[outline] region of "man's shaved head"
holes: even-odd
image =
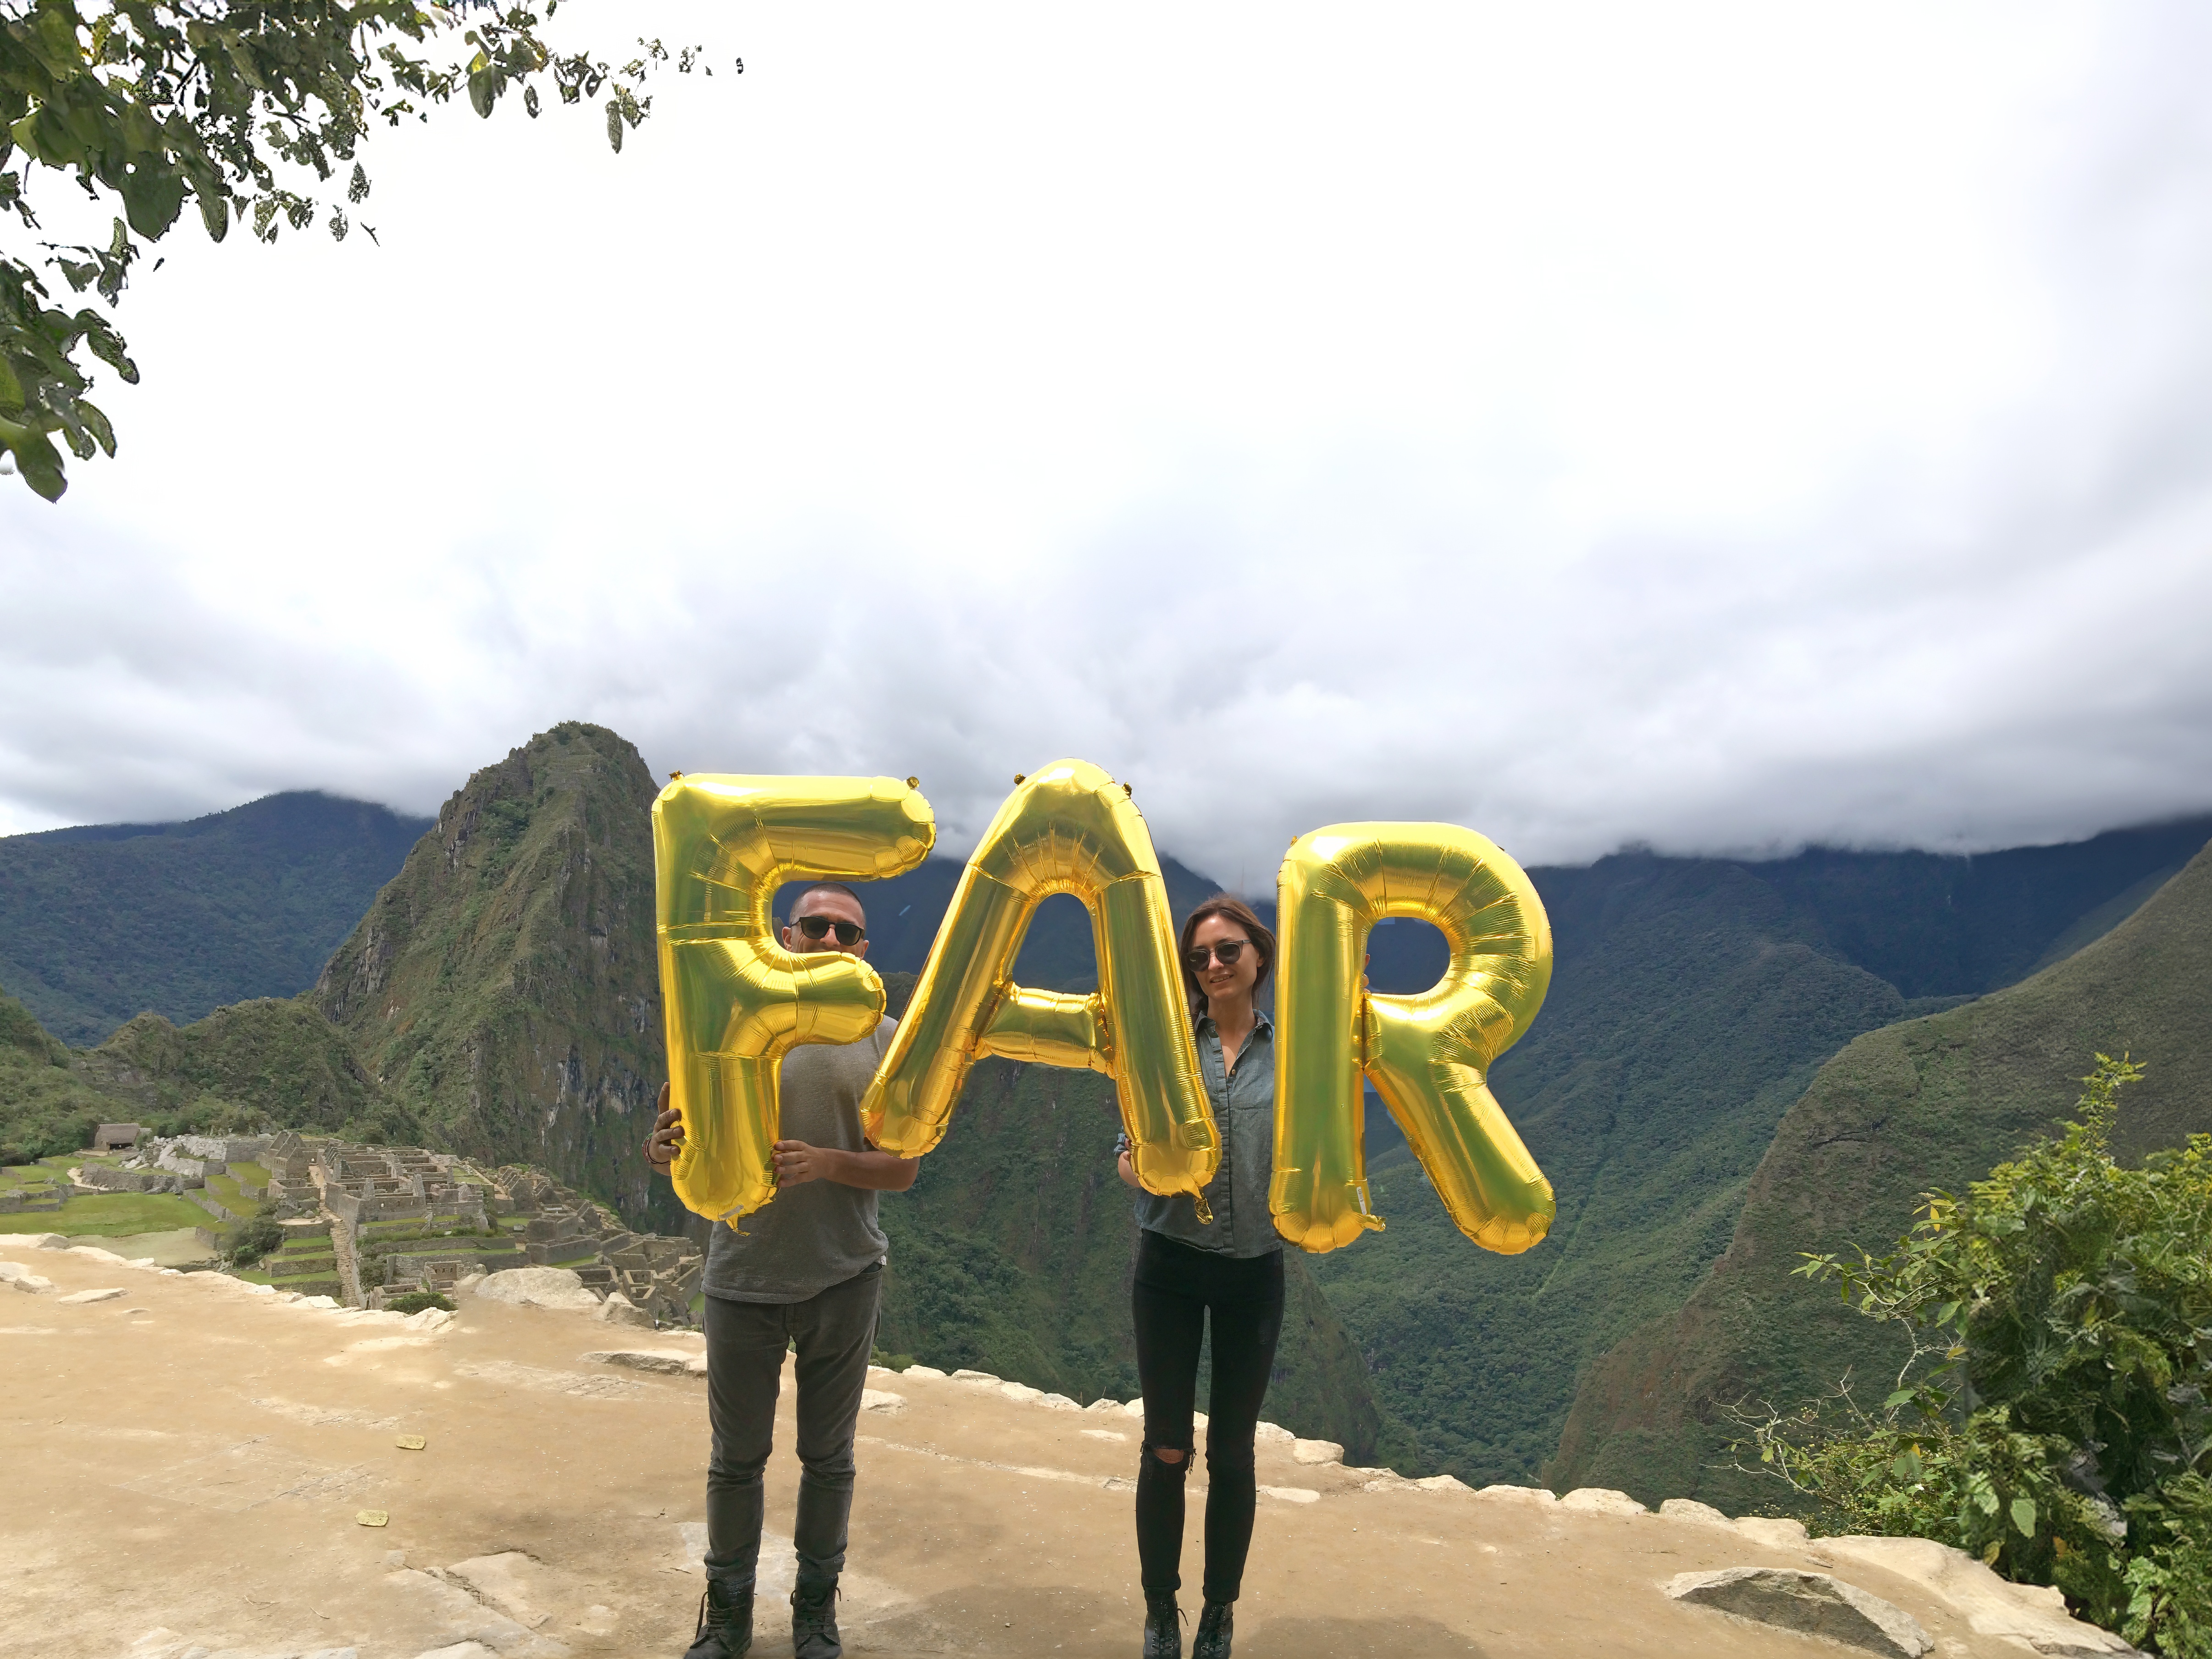
[[[839,895],[850,901],[854,918],[865,925],[865,910],[859,895],[847,884],[832,880],[813,882],[803,890],[793,902],[790,914],[793,919],[802,915],[815,914],[820,907],[808,902],[821,895]],[[846,914],[842,908],[832,906],[836,914]]]

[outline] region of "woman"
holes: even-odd
[[[1274,1119],[1274,1055],[1272,1024],[1253,1000],[1272,965],[1275,938],[1241,900],[1218,894],[1194,908],[1182,929],[1180,956],[1193,1006],[1198,1058],[1223,1146],[1218,1171],[1204,1192],[1212,1218],[1201,1223],[1188,1194],[1163,1197],[1139,1190],[1133,1304],[1146,1432],[1135,1503],[1141,1579],[1147,1606],[1144,1659],[1181,1659],[1178,1601],[1186,1478],[1192,1453],[1195,1382],[1203,1328],[1210,1310],[1213,1333],[1208,1425],[1204,1604],[1193,1645],[1193,1659],[1230,1659],[1233,1613],[1251,1535],[1255,1500],[1254,1435],[1272,1368],[1284,1310],[1284,1261],[1268,1206]],[[1121,1181],[1139,1187],[1125,1134],[1118,1159]]]

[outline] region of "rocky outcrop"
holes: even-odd
[[[1664,1586],[1669,1597],[1787,1631],[1820,1638],[1893,1659],[1917,1659],[1935,1645],[1924,1629],[1901,1609],[1828,1574],[1784,1569],[1737,1567],[1720,1571],[1680,1574]]]

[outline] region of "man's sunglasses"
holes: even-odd
[[[1183,957],[1185,966],[1194,975],[1206,970],[1210,959],[1217,958],[1224,967],[1233,966],[1239,959],[1249,941],[1233,939],[1217,942],[1212,945],[1198,945],[1186,951]]]
[[[793,924],[807,939],[820,942],[834,930],[839,945],[848,950],[860,940],[866,937],[864,927],[851,922],[817,915],[797,918]]]

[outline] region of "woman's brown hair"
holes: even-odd
[[[1178,948],[1177,963],[1191,1000],[1192,1018],[1197,1018],[1206,1012],[1207,1000],[1187,962],[1197,927],[1208,917],[1217,915],[1243,929],[1256,954],[1259,966],[1254,986],[1255,994],[1268,976],[1276,949],[1276,938],[1245,902],[1227,893],[1217,893],[1193,908],[1182,927]]]

